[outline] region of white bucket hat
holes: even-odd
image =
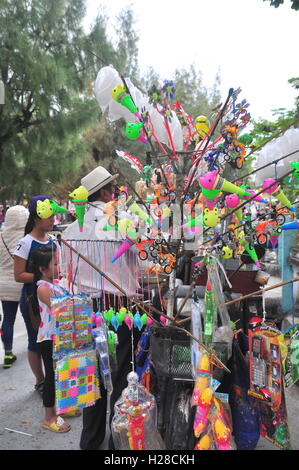
[[[111,175],[103,166],[98,166],[87,175],[81,179],[81,183],[88,191],[88,195],[90,196],[103,187],[115,179],[119,176],[119,174]]]

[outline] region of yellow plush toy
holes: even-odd
[[[53,214],[53,209],[52,207],[49,199],[46,199],[42,201],[40,200],[37,201],[37,205],[36,210],[37,214],[40,218],[45,219],[51,217]]]

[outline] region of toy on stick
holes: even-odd
[[[264,181],[262,186],[265,188],[265,193],[270,194],[277,199],[286,207],[292,211],[296,210],[293,208],[291,203],[280,187],[280,185],[275,182],[275,179],[270,178],[265,180]],[[268,186],[272,184],[273,182],[273,184],[270,188],[266,189]]]
[[[84,219],[86,205],[88,201],[88,190],[82,185],[77,188],[71,193],[69,195],[73,200],[72,202],[74,203],[75,207],[76,214],[78,219],[79,229],[81,233],[83,231]]]

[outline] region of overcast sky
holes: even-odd
[[[288,83],[288,78],[299,77],[299,12],[291,9],[289,0],[285,0],[285,4],[278,8],[270,7],[270,3],[259,0],[133,0],[129,1],[111,0],[87,0],[88,14],[86,25],[90,23],[97,13],[100,5],[104,5],[109,16],[108,31],[112,38],[115,17],[125,6],[132,5],[135,15],[136,27],[139,37],[139,64],[142,73],[150,65],[157,71],[163,80],[172,78],[175,68],[188,68],[192,62],[203,75],[203,84],[207,87],[212,87],[215,75],[219,71],[221,79],[221,96],[224,101],[230,88],[242,88],[240,99],[246,98],[250,105],[250,111],[253,118],[271,118],[271,110],[282,107],[292,110],[297,93]]]

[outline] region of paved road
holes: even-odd
[[[69,419],[72,427],[70,432],[63,434],[58,434],[42,429],[40,425],[43,415],[43,409],[41,399],[34,389],[34,379],[27,362],[25,328],[19,311],[15,327],[14,351],[18,358],[16,362],[10,370],[4,370],[0,365],[0,450],[79,450],[79,442],[82,422],[80,417]],[[289,411],[289,419],[292,437],[293,449],[299,450],[299,424],[298,420],[299,410],[299,387],[294,386],[287,390],[287,403]],[[261,437],[257,450],[280,450]],[[0,364],[3,364],[3,351],[1,347],[0,356]],[[4,428],[16,430],[27,434],[22,434],[9,431]],[[102,449],[107,449],[105,441]]]

